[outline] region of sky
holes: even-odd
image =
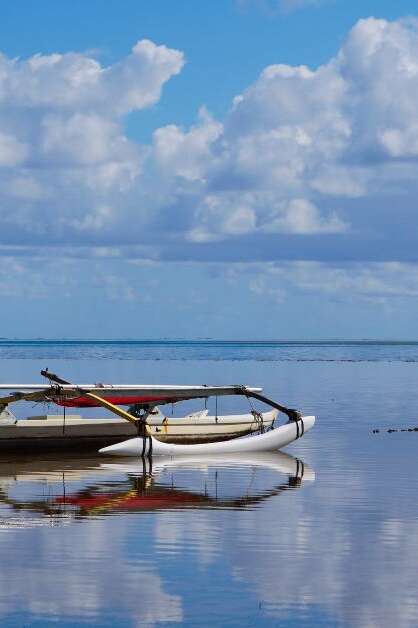
[[[418,2],[365,0],[217,0],[202,4],[188,0],[62,1],[3,0],[0,15],[0,336],[14,338],[221,338],[225,339],[418,338],[418,206]]]

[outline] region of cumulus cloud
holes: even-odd
[[[154,153],[157,164],[166,176],[178,176],[190,181],[202,180],[206,171],[208,161],[211,157],[210,148],[212,143],[221,135],[222,125],[213,119],[206,109],[202,108],[199,113],[199,123],[186,132],[174,124],[156,130],[154,134]]]
[[[348,226],[333,213],[329,217],[323,218],[315,205],[309,201],[304,199],[293,199],[281,207],[277,208],[272,215],[270,220],[264,227],[265,231],[270,233],[279,232],[301,234],[334,233],[344,232]]]
[[[215,126],[211,118],[201,120],[198,127],[200,143],[195,143],[196,128],[180,132],[170,127],[158,131],[155,138],[166,137],[165,145],[157,141],[155,151],[159,163],[171,163],[171,172],[177,178],[161,211],[167,219],[169,208],[185,207],[182,217],[187,240],[204,243],[256,234],[271,235],[266,247],[273,251],[275,236],[286,234],[317,238],[317,251],[310,249],[313,257],[320,255],[331,236],[340,237],[343,233],[351,255],[355,255],[359,241],[364,252],[364,238],[369,239],[368,255],[378,255],[384,242],[388,249],[388,258],[393,259],[388,226],[378,223],[378,207],[383,219],[388,223],[394,205],[408,213],[411,222],[416,190],[416,144],[418,121],[415,105],[418,87],[418,29],[416,20],[392,22],[371,18],[359,21],[349,34],[340,51],[330,62],[314,70],[304,66],[294,67],[278,64],[267,67],[256,81],[234,99],[231,109],[221,125]],[[401,220],[397,222],[397,239],[406,240],[412,226]],[[187,147],[187,173],[175,151],[175,146]]]
[[[65,111],[77,109],[89,110],[112,111],[120,115],[135,110],[142,109],[159,101],[162,85],[172,76],[180,71],[185,60],[181,52],[157,45],[149,40],[141,40],[133,48],[131,54],[112,66],[104,67],[96,60],[84,54],[74,53],[43,55],[38,54],[26,60],[16,59],[9,59],[3,54],[0,58],[0,104],[28,109],[49,107]]]
[[[125,193],[139,176],[147,149],[127,137],[123,128],[123,116],[158,103],[164,83],[182,69],[184,58],[181,52],[143,40],[136,44],[129,55],[117,63],[104,68],[96,59],[80,53],[37,55],[25,60],[0,57],[0,213],[6,226],[19,227],[21,240],[29,241],[34,232],[43,233],[45,240],[56,238],[64,230],[76,239],[80,229],[87,231],[90,227],[96,232],[106,230],[108,217],[123,205]],[[3,232],[3,242],[11,241],[7,227]]]
[[[25,144],[21,142],[13,136],[6,133],[0,133],[0,167],[9,167],[16,166],[23,162],[28,152]]]
[[[94,246],[110,251],[146,246],[152,259],[255,259],[290,259],[331,260],[417,260],[416,245],[411,236],[416,227],[418,136],[418,23],[413,20],[388,21],[371,18],[358,21],[333,59],[316,69],[277,63],[264,69],[255,81],[234,98],[226,115],[218,121],[202,106],[195,123],[186,129],[176,121],[155,130],[148,146],[130,138],[124,128],[126,115],[157,103],[165,82],[180,72],[184,62],[183,53],[146,40],[137,43],[126,57],[107,67],[88,54],[75,53],[38,55],[25,60],[0,57],[0,212],[2,227],[0,244],[31,245],[36,234],[38,246]]]

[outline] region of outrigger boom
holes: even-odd
[[[0,385],[0,390],[19,390],[4,397],[0,397],[0,405],[4,406],[10,403],[22,400],[41,401],[51,401],[59,405],[70,407],[94,407],[103,406],[118,414],[115,410],[115,405],[134,405],[144,408],[148,408],[153,405],[160,405],[194,399],[224,396],[234,396],[239,395],[259,400],[287,415],[289,419],[295,421],[299,419],[301,415],[297,410],[290,409],[262,395],[262,388],[249,387],[243,385],[213,386],[133,385],[72,384],[46,369],[41,371],[41,375],[50,380],[51,385],[18,385],[12,384]],[[103,401],[108,401],[113,407],[104,404]],[[122,417],[128,419],[126,412]]]

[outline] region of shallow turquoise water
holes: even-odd
[[[267,395],[319,418],[313,431],[285,450],[287,455],[271,454],[262,459],[246,458],[181,461],[156,460],[152,469],[137,461],[86,457],[0,458],[0,623],[6,626],[111,626],[351,626],[402,627],[418,625],[418,583],[415,575],[418,562],[418,432],[387,432],[387,428],[418,427],[417,344],[227,344],[158,345],[130,344],[15,344],[8,342],[0,345],[1,382],[41,382],[38,372],[46,366],[73,381],[106,381],[132,383],[243,383],[263,386]],[[243,409],[242,401],[222,400],[225,411]]]

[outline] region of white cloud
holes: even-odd
[[[27,155],[28,150],[24,143],[21,142],[13,136],[9,134],[0,132],[0,167],[11,167],[16,166],[22,163]]]
[[[46,115],[42,122],[42,128],[43,134],[41,146],[42,153],[51,157],[55,160],[61,158],[72,163],[90,164],[107,160],[114,149],[113,143],[115,139],[123,142],[123,138],[118,137],[117,127],[109,121],[95,114],[83,114],[77,113],[69,117],[59,117],[55,115]]]
[[[293,234],[304,235],[342,233],[348,230],[348,225],[333,212],[323,215],[315,205],[307,199],[297,198],[281,202],[277,202],[272,194],[257,195],[244,193],[209,195],[203,199],[202,206],[195,212],[195,220],[198,226],[193,228],[189,233],[189,238],[195,242],[206,242],[225,239],[230,236],[236,236],[259,233],[270,234]],[[266,208],[262,215],[258,217],[256,208],[262,204]]]
[[[377,133],[384,151],[391,157],[401,157],[418,156],[418,125],[410,125],[408,129],[392,128],[386,128]]]
[[[211,144],[219,137],[222,131],[222,125],[214,120],[204,108],[199,111],[199,121],[197,125],[192,127],[187,133],[174,124],[158,129],[154,134],[154,141],[155,159],[164,176],[179,176],[190,181],[203,179],[207,169],[207,165],[211,158],[210,149]]]
[[[99,111],[121,115],[136,110],[142,109],[158,102],[163,84],[172,76],[180,72],[185,60],[181,52],[157,45],[148,40],[141,40],[134,46],[131,53],[119,62],[107,67],[102,67],[98,61],[81,53],[74,53],[43,55],[38,54],[26,60],[16,59],[8,59],[5,55],[0,56],[0,105],[17,106],[29,110],[33,108],[68,111],[75,110]]]
[[[198,131],[205,139],[203,152],[192,149],[196,128],[179,133],[178,128],[156,132],[156,137],[165,136],[167,145],[172,146],[173,158],[170,166],[183,181],[175,187],[176,206],[182,198],[191,210],[186,214],[188,238],[195,242],[207,242],[250,233],[314,235],[327,236],[351,232],[354,250],[356,237],[364,230],[364,216],[346,202],[365,198],[370,208],[385,204],[385,197],[393,196],[395,181],[403,181],[398,187],[402,205],[415,199],[416,167],[409,161],[418,156],[418,117],[416,106],[418,99],[418,22],[402,20],[394,23],[370,18],[359,21],[349,34],[339,53],[327,64],[313,70],[304,66],[294,67],[278,64],[267,67],[256,82],[235,98],[231,110],[222,125],[212,133],[203,133],[204,125]],[[372,218],[368,226],[368,237],[383,230]],[[188,156],[188,168],[183,170],[177,147]],[[161,146],[156,142],[156,159],[161,161]],[[194,186],[184,186],[192,177]],[[338,208],[344,204],[344,217]],[[238,224],[239,230],[229,227]]]
[[[380,259],[385,249],[387,259],[414,258],[416,247],[407,240],[416,227],[415,211],[418,147],[418,23],[412,20],[388,21],[370,18],[355,25],[337,55],[318,69],[277,63],[265,68],[255,82],[234,98],[227,116],[220,122],[202,107],[195,124],[186,129],[175,122],[155,130],[151,145],[142,145],[127,136],[124,126],[126,115],[157,103],[165,81],[179,73],[185,60],[181,52],[146,41],[139,42],[126,57],[106,68],[90,55],[77,53],[38,55],[26,60],[0,57],[0,209],[3,244],[29,245],[35,236],[45,247],[58,241],[68,247],[86,243],[109,248],[147,245],[152,257],[200,255],[198,244],[217,243],[207,254],[218,260],[230,253],[229,241],[233,241],[236,259],[254,256],[254,248],[248,246],[249,237],[260,242],[264,257],[277,260],[281,236],[298,237],[311,259],[323,259],[329,249],[337,260],[340,242],[345,239],[345,259],[362,255]],[[393,222],[393,208],[406,214]],[[395,253],[391,246],[400,243]]]
[[[204,242],[224,239],[229,236],[237,236],[250,233],[256,231],[256,213],[246,202],[245,194],[240,200],[235,194],[231,195],[209,195],[204,198],[201,205],[195,213],[195,220],[197,224],[188,234],[191,241],[198,242]]]
[[[317,207],[309,201],[304,199],[293,199],[283,206],[278,208],[271,214],[270,219],[264,226],[264,231],[271,233],[315,234],[324,233],[339,233],[347,230],[347,226],[343,221],[339,219],[335,213],[325,218],[322,217]]]
[[[82,219],[73,221],[74,227],[82,231],[88,231],[92,230],[95,231],[100,230],[110,222],[111,222],[113,217],[113,213],[111,208],[107,206],[99,206],[93,211],[84,215]]]
[[[277,263],[245,265],[236,267],[238,273],[250,278],[248,283],[250,291],[270,297],[276,300],[278,294],[283,300],[284,294],[291,292],[296,292],[326,296],[344,301],[365,300],[379,303],[402,299],[418,299],[418,264],[403,264],[398,262],[337,264],[333,263],[305,262],[285,262]]]
[[[367,192],[368,174],[364,168],[356,167],[347,168],[339,164],[330,164],[322,168],[317,176],[311,179],[310,186],[313,190],[325,196],[332,196],[354,198],[360,198],[365,196]]]
[[[184,64],[184,55],[179,51],[170,49],[163,45],[158,46],[149,40],[141,40],[133,47],[131,55],[121,62],[112,66],[106,70],[105,85],[112,99],[116,99],[116,111],[123,114],[130,111],[142,109],[156,103],[160,98],[163,84],[173,76],[180,72]]]
[[[104,68],[96,59],[80,53],[37,55],[25,60],[0,57],[0,211],[8,225],[17,227],[27,243],[36,232],[52,239],[62,229],[76,241],[78,232],[91,229],[97,233],[105,231],[109,227],[110,206],[122,207],[128,192],[140,175],[147,149],[128,139],[122,126],[122,116],[155,104],[159,100],[164,83],[180,71],[184,61],[182,53],[144,40],[136,44],[129,55],[117,63]]]

